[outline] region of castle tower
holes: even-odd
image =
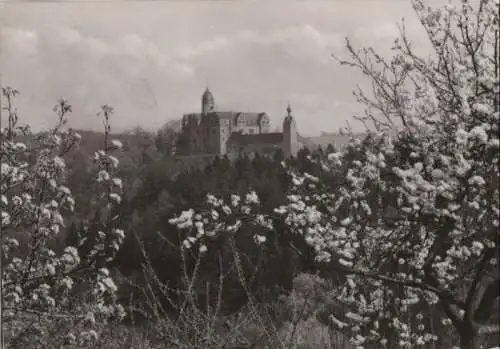
[[[202,102],[201,100],[202,108],[202,114],[205,115],[211,112],[215,111],[215,102],[213,94],[210,92],[208,88],[206,88],[206,89],[202,96]]]
[[[283,122],[283,149],[284,155],[288,158],[292,156],[295,157],[298,151],[298,136],[296,127],[295,120],[292,115],[292,110],[289,104],[287,108],[287,115]]]

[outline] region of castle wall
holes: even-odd
[[[186,131],[187,131],[188,137],[190,143],[191,153],[194,154],[199,154],[201,149],[203,145],[203,140],[201,132],[201,128],[197,123],[193,122],[191,122],[188,127]]]
[[[227,145],[228,140],[230,135],[230,130],[229,125],[225,126],[224,125],[219,127],[219,141],[220,139],[219,146],[219,153],[221,154],[225,154],[228,152]]]
[[[263,124],[259,125],[259,133],[269,133],[270,131],[270,125],[268,124],[261,125]]]
[[[243,153],[247,154],[258,153],[264,155],[273,155],[276,151],[277,150],[281,148],[280,144],[276,145],[270,144],[262,144],[256,143],[258,144],[250,144],[244,147],[243,149]]]

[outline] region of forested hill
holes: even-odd
[[[179,161],[172,155],[170,145],[168,133],[162,132],[154,133],[137,129],[131,132],[111,134],[111,139],[116,139],[122,141],[123,149],[114,154],[120,162],[118,174],[123,180],[126,199],[132,200],[136,195],[150,193],[154,196],[163,191],[168,191],[170,196],[175,196],[174,191],[183,190],[184,194],[179,196],[175,204],[190,201],[195,197],[197,198],[189,204],[196,204],[209,192],[222,192],[227,195],[232,191],[242,192],[250,187],[264,186],[263,192],[271,193],[283,186],[276,182],[283,181],[281,169],[282,154],[277,153],[274,158],[268,159],[258,157],[252,160],[244,158],[231,163],[223,157],[212,159],[202,159],[194,161]],[[76,202],[86,202],[85,196],[87,192],[91,191],[94,180],[90,175],[92,165],[92,157],[95,151],[103,148],[104,133],[85,130],[76,130],[82,137],[80,143],[65,155],[69,174],[68,179],[70,187],[81,200]],[[303,149],[295,161],[305,165],[309,153],[308,149]],[[334,150],[333,146],[314,150],[313,155],[317,156]],[[265,184],[254,182],[254,178],[265,176]],[[154,203],[155,199],[145,199],[140,205]],[[88,214],[87,209],[82,208],[83,212]],[[189,195],[188,199],[182,195]]]
[[[206,165],[181,169],[179,164],[170,156],[158,150],[151,134],[115,134],[112,139],[119,139],[124,145],[120,158],[120,176],[123,180],[124,191],[119,224],[126,232],[125,242],[114,264],[126,277],[140,273],[143,255],[138,240],[142,242],[154,268],[162,271],[162,281],[166,282],[174,289],[181,286],[181,260],[176,248],[181,242],[182,237],[177,229],[169,223],[169,219],[183,210],[202,207],[209,193],[226,198],[233,194],[243,195],[250,190],[256,190],[261,200],[265,211],[270,212],[284,202],[290,179],[282,165],[283,158],[277,153],[273,159],[256,156],[251,159],[246,157],[231,161],[224,157],[215,159]],[[275,245],[264,253],[250,243],[255,230],[240,233],[236,242],[249,260],[246,268],[259,261],[262,265],[251,286],[259,294],[270,290],[291,288],[293,276],[313,263],[305,246],[300,263],[285,242],[276,241]],[[65,235],[70,242],[90,223],[85,217],[92,217],[93,213],[89,198],[95,179],[89,177],[91,162],[84,157],[90,158],[93,151],[98,150],[103,140],[103,134],[96,132],[82,131],[82,143],[68,155],[69,185],[80,204]],[[233,311],[245,303],[245,292],[238,283],[236,271],[231,271],[227,286],[231,293],[226,302],[223,311]],[[296,167],[316,174],[321,171],[319,166],[310,161],[308,156],[318,157],[325,156],[325,152],[302,150],[294,161]],[[203,271],[204,281],[216,282],[216,276],[208,269]],[[217,262],[217,255],[211,256],[206,255],[207,266]],[[123,288],[123,297],[128,299],[131,291]],[[225,256],[224,266],[232,264]],[[171,266],[165,270],[164,265]],[[229,252],[222,249],[223,254]]]
[[[167,124],[157,132],[146,131],[140,128],[136,128],[132,131],[111,134],[111,139],[116,139],[121,141],[123,145],[123,150],[116,154],[121,163],[121,168],[135,167],[139,164],[147,163],[151,161],[168,161],[164,164],[174,170],[173,166],[181,166],[172,158],[172,143],[175,131],[176,132],[175,128],[170,128],[171,124]],[[103,132],[88,130],[76,130],[82,137],[81,141],[68,156],[69,161],[85,161],[91,157],[95,151],[102,149],[103,145],[104,136]],[[317,137],[303,137],[299,136],[299,140],[304,147],[314,151],[320,148],[325,150],[331,145],[330,149],[338,149],[346,146],[349,141],[349,136],[336,134],[324,134]],[[178,172],[180,168],[175,168],[174,172]],[[206,161],[200,161],[201,164],[206,164]]]

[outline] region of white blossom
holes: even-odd
[[[122,142],[118,140],[114,139],[116,140],[112,140],[111,142],[112,146],[118,149],[121,149],[123,146]]]

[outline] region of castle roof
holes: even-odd
[[[243,134],[239,132],[233,132],[228,139],[228,143],[233,144],[237,144],[241,146],[246,146],[252,144],[281,144],[283,140],[283,133],[272,133],[250,134]]]
[[[221,119],[230,120],[234,122],[240,118],[244,118],[248,125],[253,125],[257,126],[260,122],[262,117],[268,114],[262,112],[258,113],[241,112],[223,111],[215,111],[207,114],[208,115],[216,115]],[[204,115],[201,113],[189,113],[188,115],[195,118],[199,119]]]

